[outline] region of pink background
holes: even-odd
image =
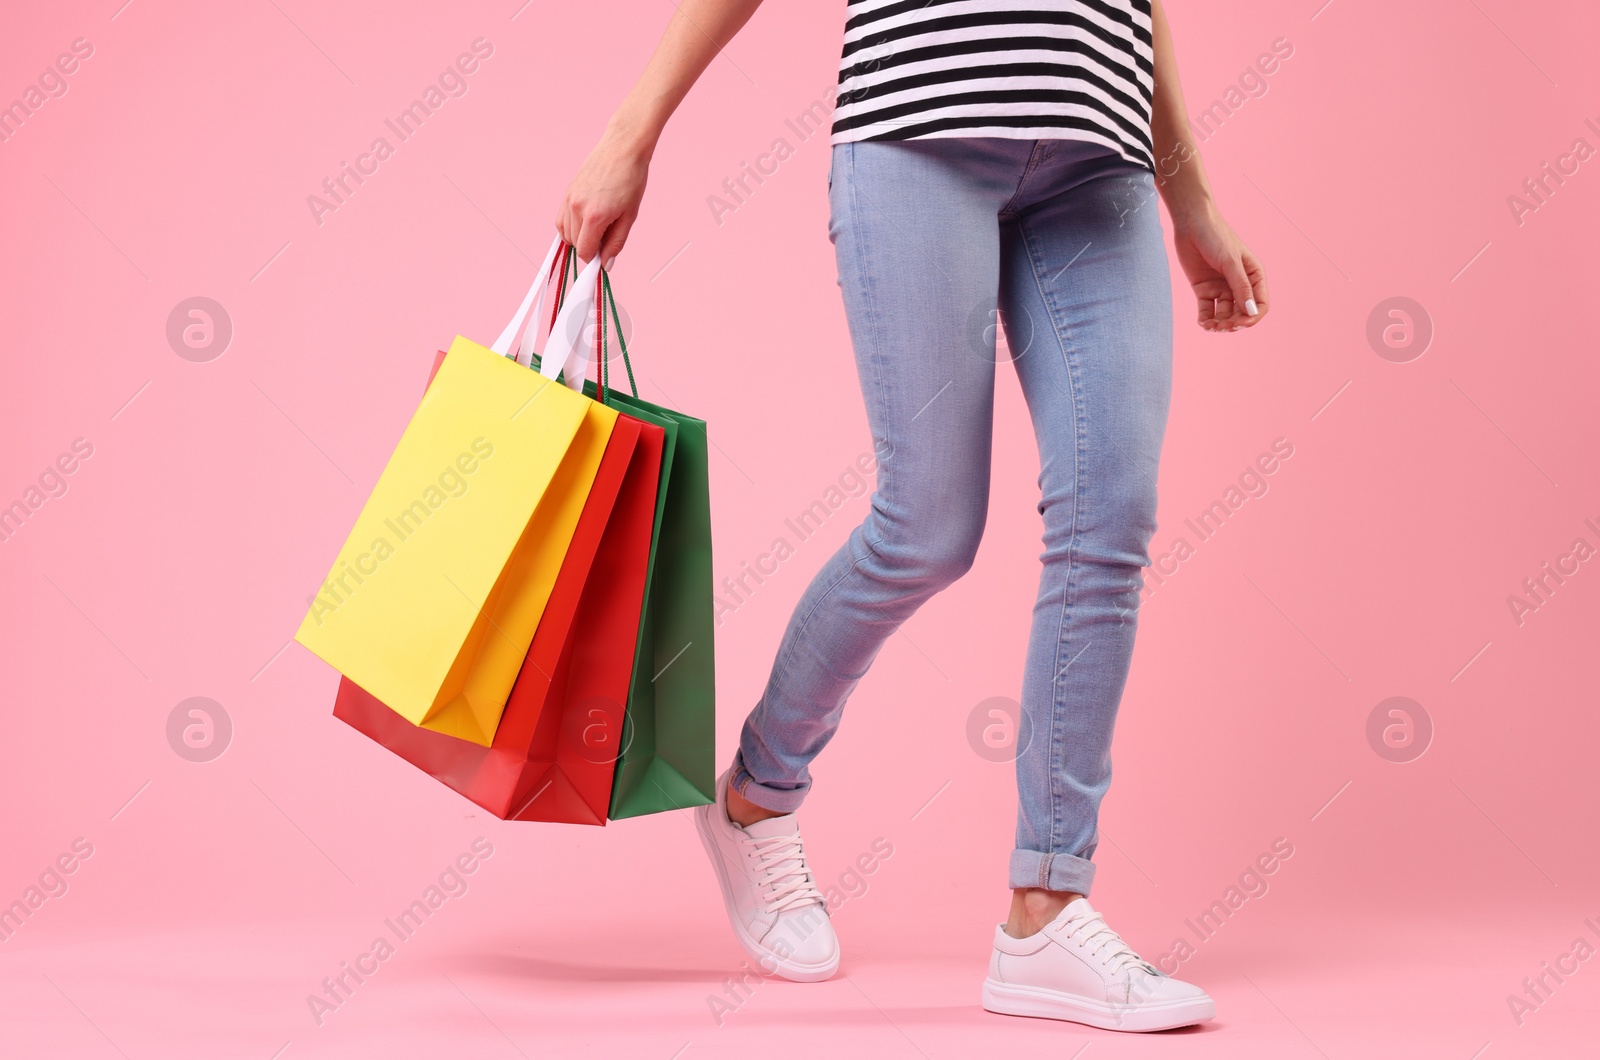
[[[16,97],[81,36],[95,51],[0,149],[7,252],[0,264],[0,505],[17,500],[78,437],[94,452],[0,549],[5,721],[0,899],[9,904],[81,836],[95,852],[0,950],[0,1016],[7,1055],[190,1057],[831,1055],[961,1057],[1012,1049],[1042,1055],[1542,1057],[1574,1054],[1600,1008],[1600,962],[1589,961],[1519,1026],[1505,1000],[1583,935],[1599,946],[1595,700],[1600,563],[1588,562],[1518,627],[1506,598],[1600,522],[1593,303],[1600,159],[1589,160],[1519,226],[1506,200],[1581,136],[1600,149],[1595,11],[1579,3],[1169,2],[1190,110],[1196,115],[1280,36],[1295,52],[1203,146],[1221,206],[1271,273],[1273,313],[1256,332],[1223,338],[1193,328],[1182,290],[1157,552],[1279,437],[1295,456],[1149,598],[1122,719],[1095,901],[1154,960],[1280,836],[1296,853],[1180,971],[1218,997],[1219,1020],[1202,1030],[1142,1039],[981,1013],[976,1002],[993,923],[1004,914],[1014,798],[1010,769],[973,753],[966,722],[983,699],[1016,696],[1039,549],[1033,443],[1013,374],[1002,370],[990,528],[975,570],[911,621],[860,687],[803,815],[816,870],[830,886],[880,836],[895,849],[835,915],[846,953],[840,977],[820,986],[765,982],[719,1026],[707,1001],[742,962],[685,812],[592,829],[497,822],[331,718],[336,674],[288,639],[415,404],[433,353],[458,333],[491,341],[529,282],[565,185],[674,9],[666,0],[405,5],[104,0],[19,8],[0,37],[0,102]],[[615,284],[635,323],[642,392],[709,420],[717,576],[735,575],[869,446],[825,233],[826,137],[800,142],[785,125],[833,82],[843,5],[772,2],[707,74],[671,126]],[[721,757],[764,680],[782,624],[806,581],[866,509],[854,498],[718,630]],[[481,835],[495,852],[422,930],[319,1027],[305,1001]],[[319,226],[305,202],[453,60],[481,36],[494,52],[450,101]],[[235,329],[225,354],[202,364],[178,357],[165,337],[168,313],[193,295],[220,301]],[[203,765],[178,757],[165,734],[175,704],[197,695],[220,702],[235,730],[225,754]],[[1394,295],[1420,301],[1436,332],[1421,358],[1393,364],[1366,342],[1368,313]],[[1367,715],[1391,695],[1420,702],[1435,730],[1425,755],[1397,765],[1368,744]],[[719,226],[705,199],[782,135],[796,154]]]

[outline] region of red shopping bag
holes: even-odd
[[[544,669],[547,648],[536,637],[507,705],[520,746],[521,729],[533,718],[525,765],[512,799],[510,818],[603,825],[607,817],[616,762],[624,747],[620,744],[641,613],[665,432],[659,427],[623,416],[617,422],[639,427],[640,440],[606,525],[571,625],[552,668]]]

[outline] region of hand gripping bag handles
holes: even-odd
[[[616,423],[617,412],[553,382],[562,369],[581,380],[588,353],[569,341],[536,375],[506,356],[555,258],[556,246],[507,331],[491,350],[458,335],[398,444],[295,638],[410,723],[489,747],[552,591]],[[555,334],[562,337],[571,331],[558,319]]]

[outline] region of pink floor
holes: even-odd
[[[839,977],[819,985],[757,980],[738,1004],[721,1004],[741,961],[703,901],[673,890],[652,896],[657,908],[612,927],[552,934],[525,922],[500,931],[443,933],[397,955],[318,1028],[300,996],[315,986],[310,976],[336,962],[314,959],[339,935],[358,937],[364,925],[337,922],[113,937],[76,945],[40,946],[9,956],[3,974],[7,1056],[138,1057],[747,1057],[869,1056],[963,1058],[1025,1049],[1030,1055],[1236,1058],[1351,1057],[1539,1058],[1599,1056],[1595,971],[1586,967],[1518,1028],[1501,996],[1522,991],[1516,980],[1533,926],[1497,917],[1397,921],[1343,910],[1325,917],[1316,934],[1268,916],[1194,960],[1187,970],[1217,998],[1219,1017],[1204,1027],[1141,1036],[987,1014],[974,1003],[984,957],[980,932],[966,929],[919,954],[896,952],[904,936],[845,920],[845,960]],[[1564,925],[1544,925],[1555,939]]]
[[[853,885],[835,917],[846,952],[839,976],[823,985],[752,979],[733,989],[749,965],[732,941],[686,813],[557,834],[457,814],[457,842],[360,865],[345,853],[336,863],[260,802],[260,849],[235,851],[232,865],[174,851],[167,874],[154,864],[138,899],[94,883],[95,860],[120,857],[155,815],[175,810],[203,832],[206,815],[153,786],[103,830],[104,842],[78,869],[75,890],[48,904],[0,952],[6,1057],[630,1057],[987,1056],[1008,1048],[1065,1057],[1595,1057],[1600,965],[1567,959],[1577,969],[1519,1021],[1506,1001],[1581,938],[1600,940],[1600,900],[1542,894],[1536,907],[1508,894],[1547,886],[1528,865],[1508,865],[1509,891],[1489,878],[1483,904],[1431,909],[1413,892],[1401,914],[1379,878],[1362,894],[1352,872],[1348,894],[1315,885],[1340,876],[1336,813],[1365,810],[1356,790],[1304,825],[1293,856],[1207,940],[1196,941],[1194,918],[1230,881],[1198,881],[1153,860],[1139,868],[1115,852],[1103,859],[1101,904],[1148,957],[1159,960],[1181,936],[1194,946],[1179,972],[1213,992],[1220,1016],[1207,1027],[1142,1036],[987,1014],[976,1003],[992,914],[1005,893],[963,882],[963,852],[949,843],[966,776],[911,818],[884,813],[895,852]],[[386,923],[434,882],[444,865],[482,836],[494,850],[411,937],[397,943]],[[394,952],[332,1010],[307,1001],[382,936]],[[832,878],[843,847],[834,828],[813,829],[819,874]],[[252,887],[251,875],[277,868],[273,887]],[[93,934],[72,930],[72,918],[102,924]],[[630,857],[645,870],[625,882]],[[139,923],[173,920],[159,931]]]

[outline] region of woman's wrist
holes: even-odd
[[[1197,154],[1192,152],[1174,173],[1159,182],[1159,188],[1175,227],[1182,230],[1213,219],[1216,214],[1215,204]]]
[[[646,107],[629,98],[615,112],[608,123],[602,140],[608,142],[616,149],[642,162],[649,162],[664,127],[666,116],[652,113],[652,108]]]
[[[1175,229],[1181,231],[1189,230],[1212,221],[1217,217],[1216,206],[1208,190],[1202,189],[1177,196],[1168,195],[1165,200]]]

